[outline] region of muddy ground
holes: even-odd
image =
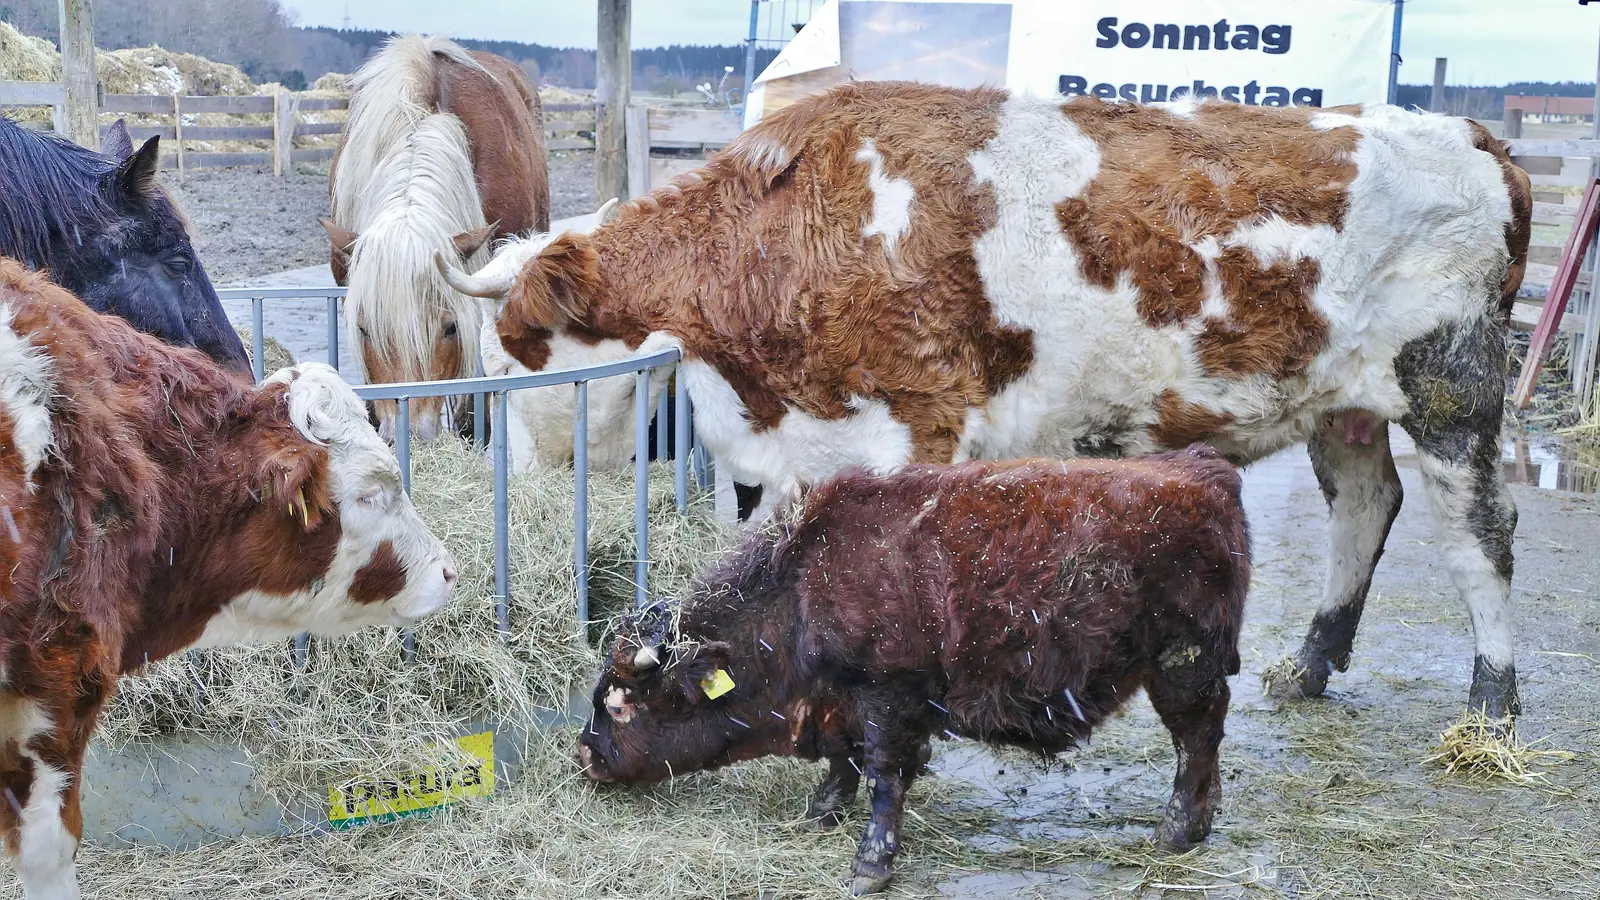
[[[1464,707],[1475,653],[1467,614],[1445,572],[1408,442],[1393,429],[1407,498],[1378,569],[1350,672],[1335,675],[1327,698],[1283,705],[1263,698],[1258,679],[1266,668],[1296,647],[1321,595],[1327,531],[1325,507],[1302,449],[1291,449],[1246,471],[1246,502],[1253,532],[1255,573],[1224,751],[1225,793],[1214,836],[1205,847],[1181,858],[1153,852],[1146,838],[1162,811],[1174,769],[1170,742],[1143,697],[1099,732],[1090,746],[1041,768],[1036,761],[959,742],[937,746],[934,767],[948,789],[915,789],[912,809],[945,803],[972,812],[967,830],[936,830],[911,815],[906,823],[907,857],[895,893],[968,897],[1226,897],[1523,898],[1600,896],[1600,578],[1600,508],[1592,495],[1538,488],[1570,483],[1554,477],[1564,462],[1547,453],[1508,463],[1519,512],[1514,589],[1519,628],[1517,661],[1524,701],[1522,737],[1575,755],[1538,764],[1546,778],[1532,786],[1446,774],[1424,760]],[[218,283],[324,261],[325,239],[315,220],[326,208],[325,180],[302,174],[282,180],[239,171],[199,172],[178,190],[193,220],[202,259]],[[565,154],[552,162],[556,217],[593,211],[590,154]],[[992,853],[980,871],[955,872],[918,862],[917,843],[954,841]],[[846,851],[864,825],[861,809],[830,841]]]
[[[180,184],[175,172],[163,172],[163,179],[176,195],[190,221],[193,243],[211,279],[216,285],[327,262],[327,236],[317,219],[329,213],[326,170],[305,166],[281,178],[272,178],[270,168],[228,168],[191,170]],[[563,151],[550,154],[549,162],[553,219],[595,211],[592,151]]]

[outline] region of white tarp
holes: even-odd
[[[1188,0],[1011,0],[1005,3],[964,0],[829,0],[756,81],[746,107],[745,126],[803,96],[848,80],[908,79],[964,87],[994,85],[1039,95],[1057,93],[1149,102],[1195,93],[1259,105],[1330,105],[1383,101],[1387,94],[1393,7],[1391,0]]]

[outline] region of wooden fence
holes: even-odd
[[[561,104],[549,103],[542,106],[545,119],[546,151],[583,149],[593,151],[595,144],[593,135],[596,125],[596,107],[592,104]],[[552,116],[559,116],[560,121],[552,121]]]
[[[1506,141],[1513,161],[1527,172],[1534,190],[1533,230],[1528,269],[1512,311],[1512,327],[1531,331],[1537,324],[1561,259],[1563,246],[1578,214],[1580,197],[1569,189],[1586,184],[1600,157],[1600,141],[1517,139]],[[1586,406],[1593,390],[1596,365],[1600,360],[1600,305],[1592,289],[1595,276],[1595,251],[1593,246],[1577,248],[1586,256],[1561,319],[1556,325],[1558,331],[1570,334],[1573,342],[1569,359],[1569,377],[1581,404]]]
[[[703,165],[708,151],[721,148],[732,142],[742,130],[742,119],[719,108],[673,107],[651,107],[641,103],[629,105],[626,123],[626,145],[628,164],[628,192],[631,197],[640,197],[657,187],[664,185],[677,175]],[[674,156],[652,155],[654,150],[672,151]]]
[[[348,100],[281,91],[271,95],[235,96],[168,96],[101,94],[99,104],[102,115],[138,114],[170,118],[170,124],[127,126],[131,137],[137,143],[158,135],[163,143],[162,168],[178,170],[181,175],[191,168],[271,165],[277,177],[297,164],[328,161],[333,154],[333,147],[293,148],[295,137],[338,134],[345,126],[340,122],[303,122],[302,112],[348,109]],[[595,109],[589,104],[545,104],[547,150],[594,149]],[[59,83],[0,81],[0,107],[52,106],[55,131],[63,131],[64,86]],[[270,115],[271,125],[185,125],[183,116],[216,113],[244,116]],[[263,149],[243,152],[190,152],[185,145],[192,141],[233,141],[260,142]],[[100,126],[102,140],[110,126]],[[551,114],[559,114],[560,121],[550,121]]]
[[[1513,323],[1530,329],[1536,321],[1560,258],[1565,232],[1570,229],[1576,216],[1578,195],[1560,189],[1580,186],[1586,182],[1591,160],[1600,155],[1600,140],[1512,140],[1507,143],[1514,162],[1529,174],[1534,194],[1533,223],[1535,232],[1529,252],[1529,268],[1513,312]],[[1582,330],[1569,312],[1561,330],[1576,332]],[[1578,288],[1587,294],[1590,278],[1588,272],[1580,277]]]

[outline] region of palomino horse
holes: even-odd
[[[98,153],[51,134],[29,131],[0,115],[0,254],[42,271],[98,312],[117,314],[138,329],[174,345],[198,348],[237,373],[250,374],[249,359],[189,241],[184,218],[156,177],[160,141],[153,136],[136,153],[121,119],[107,133],[104,153]]]
[[[468,52],[446,38],[406,35],[391,40],[353,75],[349,121],[329,173],[332,219],[321,220],[330,237],[330,265],[337,283],[349,287],[344,315],[362,377],[370,383],[437,380],[478,375],[482,368],[478,347],[480,315],[477,303],[450,288],[431,261],[435,250],[449,253],[470,271],[488,260],[487,243],[492,237],[549,229],[549,207],[542,111],[536,90],[521,69],[495,54]],[[442,419],[464,430],[464,398],[412,400],[412,431],[423,440],[436,436]],[[394,437],[398,409],[394,401],[378,401],[375,407],[381,434]]]

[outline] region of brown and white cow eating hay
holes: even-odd
[[[814,490],[793,523],[754,537],[703,578],[678,611],[658,606],[620,629],[593,695],[594,715],[580,736],[578,761],[598,780],[641,784],[771,754],[830,760],[808,816],[835,825],[865,777],[873,811],[854,865],[856,894],[880,889],[890,878],[906,790],[929,758],[931,735],[961,736],[1053,754],[1073,746],[1143,688],[1173,736],[1179,767],[1157,838],[1181,849],[1205,838],[1221,788],[1217,757],[1229,700],[1227,677],[1239,671],[1238,641],[1249,577],[1249,543],[1237,471],[1209,447],[1127,460],[969,462],[954,466],[914,466],[889,477],[847,474]]]
[[[1384,106],[1270,109],[1216,101],[1131,105],[888,82],[848,84],[795,103],[745,133],[703,168],[629,204],[591,235],[546,235],[508,244],[476,275],[448,272],[461,291],[503,298],[497,337],[530,370],[585,346],[611,355],[679,346],[701,440],[738,482],[763,485],[769,510],[794,489],[856,464],[887,473],[908,463],[1043,455],[1121,455],[1208,441],[1241,465],[1304,441],[1332,512],[1332,552],[1322,605],[1279,693],[1320,695],[1333,668],[1345,669],[1374,567],[1402,497],[1386,430],[1395,421],[1414,437],[1450,574],[1470,609],[1478,645],[1470,704],[1500,718],[1518,710],[1509,591],[1515,511],[1498,463],[1506,313],[1525,264],[1531,201],[1526,179],[1486,130],[1467,120]],[[628,441],[627,402],[606,422],[591,414],[590,434]],[[631,378],[591,386],[590,397],[633,390]]]
[[[371,625],[407,626],[443,607],[457,578],[453,559],[418,517],[402,489],[396,459],[368,422],[363,405],[332,368],[313,362],[282,370],[257,388],[225,371],[199,352],[167,346],[114,317],[95,313],[69,293],[10,260],[0,260],[0,792],[0,832],[30,900],[78,897],[73,860],[82,830],[79,797],[82,760],[98,715],[123,674],[185,648],[271,641],[305,630],[329,636]]]

